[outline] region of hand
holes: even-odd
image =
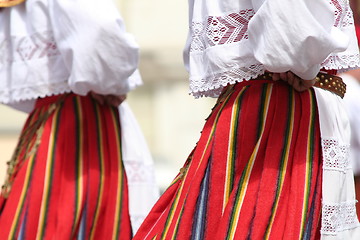
[[[286,82],[290,85],[296,90],[300,92],[301,92],[310,88],[314,85],[316,81],[315,78],[311,80],[305,80],[300,78],[293,73],[289,71],[288,72],[280,73],[273,73],[272,78],[273,82],[274,81],[282,80]]]
[[[90,92],[91,96],[102,105],[105,103],[112,106],[117,107],[126,99],[126,95],[119,95],[121,96],[113,95],[103,95],[92,92]]]

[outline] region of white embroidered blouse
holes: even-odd
[[[71,91],[84,96],[90,91],[102,94],[125,94],[141,82],[136,71],[138,60],[138,47],[132,36],[126,32],[123,21],[111,0],[102,0],[101,2],[93,0],[27,0],[26,2],[14,7],[1,9],[0,14],[0,102],[14,106],[23,110],[31,110],[30,103],[37,98]]]
[[[258,76],[266,70],[274,72],[280,72],[291,71],[304,79],[313,79],[321,68],[338,70],[342,71],[360,66],[358,48],[351,9],[347,0],[243,0],[239,1],[231,0],[189,0],[190,11],[189,18],[190,29],[184,52],[185,64],[190,74],[190,93],[196,97],[205,96],[217,97],[223,87],[230,83],[240,82]]]

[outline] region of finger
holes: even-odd
[[[280,80],[280,74],[278,73],[273,73],[272,75],[272,79],[273,81],[277,81]]]
[[[280,72],[280,78],[285,81],[287,81],[287,73],[286,72],[282,72],[281,74]]]
[[[312,79],[314,80],[302,80],[302,85],[304,89],[308,89],[312,87],[316,82],[316,79]]]
[[[126,95],[117,96],[113,95],[107,95],[106,97],[106,101],[109,105],[117,107],[118,106],[126,99]]]
[[[117,107],[121,104],[123,100],[122,100],[119,98],[113,98],[110,103],[110,105]]]
[[[292,78],[287,79],[287,81],[289,85],[293,86],[297,79],[296,77],[292,77]]]
[[[106,95],[105,98],[106,103],[109,105],[113,106],[117,106],[116,103],[116,96],[110,95]]]
[[[100,104],[103,105],[105,101],[105,100],[103,95],[97,94],[93,92],[90,93],[93,98]]]
[[[314,85],[316,81],[314,80],[306,80],[300,79],[300,81],[298,85],[293,87],[295,88],[295,89],[300,92],[304,91],[310,88]]]
[[[292,85],[294,89],[298,91],[302,91],[302,85],[301,87],[302,83],[302,79],[297,78],[297,79],[294,80]]]
[[[293,85],[295,82],[297,78],[296,75],[295,76],[292,72],[288,72],[286,73],[287,77],[287,81],[289,85]]]
[[[297,76],[291,72],[290,71],[286,73],[288,81],[290,79],[292,79],[294,81]]]

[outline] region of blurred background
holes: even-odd
[[[188,22],[187,1],[179,0],[168,1],[164,0],[114,0],[124,19],[128,32],[134,35],[140,47],[141,54],[140,65],[140,71],[145,84],[129,94],[127,100],[137,119],[146,139],[155,163],[157,181],[162,190],[166,188],[183,164],[199,138],[201,129],[215,101],[209,98],[195,99],[188,94],[188,75],[183,65],[182,50],[186,39]],[[10,158],[17,142],[17,139],[26,118],[25,114],[5,106],[0,106],[0,185],[2,184],[6,171],[6,163]]]

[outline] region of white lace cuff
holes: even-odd
[[[359,225],[356,214],[355,201],[350,202],[334,203],[323,203],[322,212],[322,222],[321,233],[327,235],[337,235],[338,232],[340,232],[358,227]]]

